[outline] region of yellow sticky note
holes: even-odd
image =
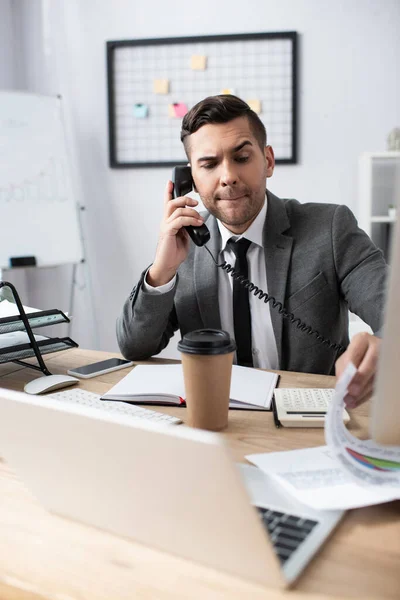
[[[207,65],[207,57],[203,55],[192,55],[191,58],[190,66],[192,70],[205,70]]]
[[[176,118],[175,109],[175,108],[174,104],[169,104],[168,107],[168,117],[171,118]]]
[[[234,95],[235,93],[234,89],[230,88],[223,88],[220,93],[220,94],[227,95]]]
[[[153,92],[156,94],[168,94],[169,92],[169,80],[167,79],[157,79],[153,80]]]
[[[246,100],[246,101],[249,106],[255,113],[260,114],[261,112],[261,104],[260,100],[256,99],[248,99],[250,100]]]

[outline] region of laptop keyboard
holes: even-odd
[[[268,532],[276,553],[283,565],[288,560],[293,553],[314,529],[318,522],[310,519],[306,519],[293,515],[260,507],[256,507],[260,514],[262,521]]]

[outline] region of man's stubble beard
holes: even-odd
[[[202,198],[202,202],[210,214],[211,214],[225,225],[235,227],[239,227],[246,224],[257,216],[261,210],[263,203],[259,203],[254,199],[248,196],[247,195],[247,200],[243,201],[246,205],[246,210],[236,217],[231,216],[223,210],[218,210],[218,200],[214,203],[210,204]],[[265,191],[263,196],[265,199]]]

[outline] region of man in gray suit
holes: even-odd
[[[340,374],[351,359],[358,368],[347,395],[347,405],[351,408],[368,398],[372,391],[380,340],[376,335],[360,334],[348,342],[348,309],[358,314],[377,334],[382,327],[385,283],[387,268],[381,253],[358,226],[352,212],[346,206],[314,203],[301,204],[295,200],[281,200],[265,189],[266,179],[272,176],[275,164],[272,146],[266,145],[266,131],[261,121],[245,102],[233,96],[222,95],[207,98],[192,108],[183,119],[181,136],[191,167],[195,188],[208,212],[202,216],[196,211],[197,201],[189,197],[173,198],[173,184],[169,180],[165,193],[165,209],[154,262],[142,275],[125,304],[117,323],[117,338],[123,355],[132,360],[143,360],[161,351],[178,328],[182,334],[201,328],[223,328],[235,336],[238,319],[232,308],[232,296],[236,293],[230,276],[223,269],[217,269],[213,261],[233,263],[237,254],[236,243],[246,238],[248,279],[282,303],[286,310],[310,326],[326,339],[341,346],[337,351],[320,341],[317,333],[308,334],[282,316],[279,306],[264,303],[253,294],[248,295],[251,364],[257,367],[329,374]],[[185,226],[198,226],[207,223],[211,237],[207,245],[211,253],[191,243]]]

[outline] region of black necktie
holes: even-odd
[[[233,281],[233,309],[234,331],[237,348],[237,364],[249,367],[253,367],[251,333],[251,321],[248,289],[243,286],[240,282],[235,279]],[[234,253],[236,257],[236,261],[234,267],[235,272],[247,279],[248,277],[248,264],[246,254],[251,242],[242,237],[239,241],[228,240],[227,245]]]

